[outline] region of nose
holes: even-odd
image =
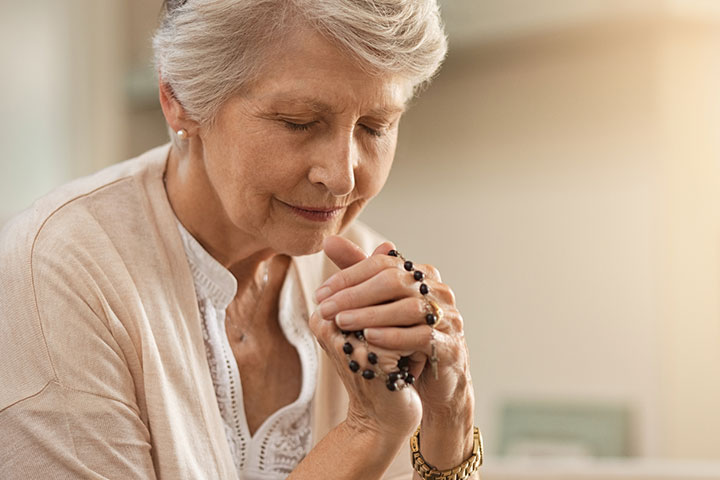
[[[314,184],[323,186],[334,196],[338,197],[345,196],[351,193],[355,186],[355,170],[359,161],[359,155],[358,146],[352,130],[348,132],[338,133],[331,136],[317,151],[308,175],[309,180]]]

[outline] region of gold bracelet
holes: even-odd
[[[454,468],[441,471],[427,463],[422,456],[420,452],[420,445],[419,436],[420,428],[419,426],[410,440],[411,452],[411,459],[415,470],[423,480],[464,480],[477,471],[483,462],[483,447],[482,438],[478,427],[474,427],[473,434],[474,443],[473,448],[472,455],[460,465]]]

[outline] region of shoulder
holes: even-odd
[[[133,230],[147,230],[138,211],[146,208],[144,194],[146,179],[161,163],[162,151],[153,151],[138,158],[122,163],[62,186],[36,201],[32,206],[9,221],[0,232],[0,329],[14,334],[0,337],[0,350],[5,354],[0,361],[0,376],[9,379],[4,389],[0,389],[0,409],[39,390],[56,375],[50,361],[48,321],[58,325],[59,331],[65,330],[64,323],[88,310],[102,311],[103,301],[99,296],[99,282],[104,281],[110,285],[108,292],[118,287],[117,265],[133,257],[118,255],[119,250],[132,247],[121,240]]]
[[[107,202],[108,195],[112,196],[113,190],[119,196],[126,192],[121,185],[125,183],[134,183],[139,191],[148,181],[150,176],[162,174],[169,146],[165,145],[149,151],[133,159],[117,164],[85,177],[80,178],[59,187],[34,202],[32,206],[9,220],[0,231],[0,255],[5,255],[6,250],[14,250],[19,247],[31,245],[41,233],[49,229],[49,223],[54,228],[66,224],[65,217],[73,221],[73,215],[77,215],[79,211],[88,206],[88,200],[104,199],[111,207],[113,202]]]
[[[167,145],[145,153],[138,157],[112,166],[89,176],[78,179],[61,186],[34,202],[32,206],[8,221],[0,231],[0,262],[27,261],[44,248],[54,249],[63,244],[68,246],[88,243],[93,237],[87,230],[88,224],[100,222],[105,219],[117,218],[118,214],[127,214],[129,205],[133,198],[142,197],[151,176],[162,174],[167,153]]]

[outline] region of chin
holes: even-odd
[[[321,251],[325,238],[333,234],[332,232],[318,232],[314,233],[308,233],[296,235],[286,240],[273,245],[273,250],[281,254],[292,256],[301,256],[313,254]]]

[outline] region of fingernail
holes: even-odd
[[[319,288],[326,287],[324,286],[329,286],[332,280],[334,279],[335,275],[336,274],[333,274],[322,283]]]
[[[314,295],[315,302],[319,304],[321,302],[327,298],[331,295],[332,291],[329,287],[322,287],[317,290],[316,291]]]
[[[367,328],[365,329],[364,330],[364,335],[367,341],[371,342],[376,341],[380,338],[380,333],[378,329],[374,328]]]
[[[325,301],[319,305],[318,310],[321,316],[326,319],[332,319],[337,312],[337,304],[333,301]]]
[[[337,314],[335,319],[338,326],[344,329],[350,329],[355,321],[357,317],[356,313],[344,311],[346,312],[341,312]]]

